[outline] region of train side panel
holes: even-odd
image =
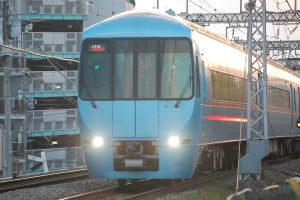
[[[193,35],[193,39],[197,44],[203,57],[203,61],[205,69],[205,86],[203,83],[201,89],[206,91],[206,100],[204,104],[204,111],[205,115],[201,116],[205,119],[200,141],[202,145],[214,143],[219,143],[237,141],[240,136],[240,126],[242,122],[242,139],[246,139],[247,117],[247,95],[246,86],[248,85],[243,86],[244,91],[239,93],[233,91],[235,86],[242,83],[246,85],[247,69],[247,54],[235,45],[231,45],[230,41],[224,42],[218,39],[215,39],[213,34],[209,35],[195,31]],[[295,126],[298,112],[292,109],[292,104],[297,102],[289,101],[290,106],[282,107],[275,107],[269,104],[268,117],[269,115],[269,138],[280,137],[290,137],[299,136],[299,129]],[[289,96],[292,92],[289,86],[292,85],[295,89],[299,83],[299,76],[292,72],[273,66],[271,62],[268,63],[268,85],[283,91]],[[221,86],[223,81],[228,81],[230,76],[232,82],[227,89],[226,94],[220,94],[224,88],[214,88],[217,81]],[[239,95],[244,95],[236,101],[229,97],[223,97],[226,95],[230,96],[230,94]],[[213,80],[217,77],[219,80]],[[228,80],[220,80],[226,78]],[[287,98],[292,98],[292,96]]]

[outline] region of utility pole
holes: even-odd
[[[266,96],[267,86],[267,68],[266,45],[266,7],[265,0],[250,0],[245,6],[249,13],[248,30],[248,66],[247,89],[247,153],[240,159],[239,172],[239,180],[245,180],[251,176],[255,176],[258,181],[261,177],[261,161],[269,152],[267,116],[267,100]],[[261,18],[261,21],[253,21],[254,14],[259,14]],[[260,50],[259,53],[254,53],[254,50]]]
[[[4,177],[11,177],[12,175],[12,148],[11,127],[11,103],[10,82],[10,74],[11,60],[11,56],[9,55],[3,55],[4,71],[4,88],[5,108],[5,122],[4,143],[4,148],[5,154],[4,159],[5,159],[3,172]]]
[[[188,1],[190,0],[186,0],[186,14],[188,14]]]
[[[6,50],[8,51],[2,51],[4,70],[4,85],[5,113],[5,122],[4,143],[4,160],[3,173],[4,177],[11,177],[12,175],[12,170],[13,166],[12,161],[12,147],[11,126],[11,97],[10,72],[12,64],[12,59],[11,55],[10,50]],[[2,8],[3,8],[3,42],[9,42],[11,28],[10,30],[9,13],[9,2],[8,0],[4,0]]]

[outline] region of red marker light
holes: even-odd
[[[106,50],[102,47],[92,47],[91,50],[93,52],[103,52]]]
[[[105,45],[101,44],[90,44],[89,49],[90,52],[103,52],[107,49],[105,49]]]

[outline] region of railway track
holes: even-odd
[[[111,199],[133,200],[142,199],[152,199],[156,197],[164,195],[168,193],[176,192],[190,188],[191,186],[204,184],[204,183],[222,178],[231,175],[237,171],[235,170],[228,170],[230,171],[220,172],[215,174],[195,177],[191,179],[180,181],[178,181],[175,183],[171,181],[153,180],[147,180],[136,183],[129,184],[124,187],[113,187],[105,189],[99,190],[94,191],[65,198],[60,200],[85,200],[100,199],[104,198]]]
[[[269,160],[263,161],[264,168],[265,170],[274,171],[284,174],[291,177],[300,177],[300,173],[293,170],[298,167],[296,165],[294,169],[293,168],[292,166],[289,166],[290,170],[284,169],[279,169],[271,167],[267,167],[270,166],[286,162],[287,161],[292,159],[293,160],[300,159],[300,154],[298,153],[299,154],[295,154],[288,156],[287,156],[273,160]]]
[[[218,179],[218,176],[222,177],[223,172],[219,174],[214,174],[207,176],[202,176],[195,178],[183,181],[178,181],[175,183],[170,184],[170,181],[161,181],[153,180],[139,181],[138,183],[128,184],[123,188],[116,187],[112,187],[74,196],[67,197],[68,193],[67,191],[61,195],[57,195],[55,199],[63,198],[67,200],[68,199],[100,199],[104,198],[109,199],[150,199],[158,196],[162,196],[183,190],[189,189],[192,185],[196,186],[201,184],[204,185],[207,181],[212,180]],[[33,176],[29,176],[21,177],[17,179],[5,180],[0,181],[0,191],[1,193],[12,190],[24,188],[28,188],[38,186],[67,182],[80,179],[88,178],[87,171],[86,169],[79,169],[71,171],[65,171],[45,174]],[[287,171],[281,170],[290,174],[289,176],[298,176],[297,171],[293,169],[298,169],[298,162],[296,162],[295,166],[285,165]],[[273,171],[269,165],[283,163],[287,161],[284,159],[278,159],[275,164],[274,161],[270,162],[263,162],[265,170],[269,170]],[[69,194],[73,195],[77,193],[71,192]],[[89,190],[81,190],[83,193]],[[291,174],[292,171],[297,172]],[[229,173],[227,171],[223,173]],[[92,184],[90,188],[93,188]],[[277,168],[276,166],[273,168]],[[102,184],[101,182],[98,183]]]
[[[78,169],[59,172],[49,173],[45,174],[33,175],[25,176],[14,179],[4,180],[0,181],[0,193],[10,191],[17,189],[19,189],[38,186],[45,185],[53,184],[71,181],[88,178],[88,173],[86,168],[82,168],[84,169]]]
[[[275,171],[286,175],[292,177],[300,177],[300,173],[286,170],[278,169],[266,169],[268,170]]]

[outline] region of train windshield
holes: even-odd
[[[83,42],[81,51],[79,80],[80,82],[79,93],[79,97],[84,100],[93,100],[146,99],[188,99],[192,97],[193,93],[193,74],[192,49],[190,40],[183,38],[171,39],[139,38],[137,39],[88,39]]]

